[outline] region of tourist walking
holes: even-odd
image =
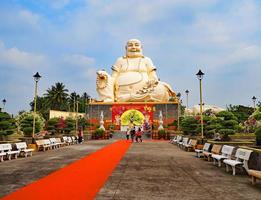
[[[78,143],[81,144],[82,144],[83,140],[83,132],[82,127],[79,127],[78,134]]]
[[[141,143],[142,141],[142,132],[140,127],[136,133],[136,142],[139,142],[139,139]]]
[[[126,135],[126,139],[129,140],[130,134],[130,130],[131,129],[127,128]]]
[[[134,143],[135,131],[135,127],[133,127],[130,132],[131,136],[132,143],[133,141]]]

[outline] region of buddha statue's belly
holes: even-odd
[[[125,73],[121,73],[119,77],[118,75],[118,81],[119,91],[120,95],[122,93],[135,93],[139,90],[143,88],[146,84],[147,80],[148,82],[148,77],[147,73],[143,72],[127,72]]]

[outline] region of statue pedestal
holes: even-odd
[[[90,128],[92,130],[96,129],[99,125],[101,111],[103,111],[104,119],[104,126],[107,131],[111,128],[115,130],[121,130],[122,125],[123,127],[129,124],[122,124],[121,119],[122,115],[127,111],[134,110],[143,115],[145,124],[146,120],[156,131],[159,125],[159,118],[160,110],[162,113],[163,121],[163,125],[167,125],[177,119],[178,113],[178,106],[177,102],[113,102],[109,103],[101,102],[94,102],[87,105],[86,114],[88,116],[89,120],[92,125]]]

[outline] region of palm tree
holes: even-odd
[[[67,106],[68,89],[66,89],[64,84],[60,82],[56,82],[54,86],[51,86],[51,88],[48,88],[46,93],[45,96],[47,99],[47,101],[51,109],[60,110],[66,110]]]

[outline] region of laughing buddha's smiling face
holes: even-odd
[[[141,57],[142,55],[142,46],[140,41],[136,39],[132,39],[128,41],[126,45],[126,53],[127,57]]]

